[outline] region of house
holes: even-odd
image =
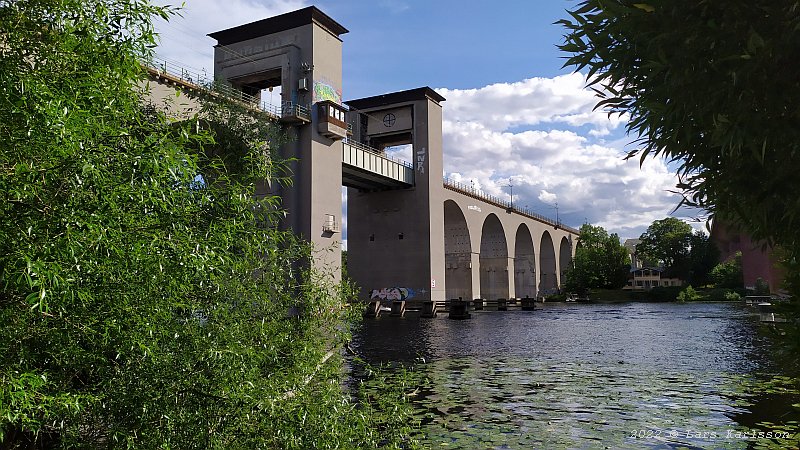
[[[640,268],[631,268],[628,284],[622,289],[629,290],[648,290],[657,287],[682,286],[683,282],[680,278],[671,278],[663,277],[663,270],[659,268],[645,267]]]

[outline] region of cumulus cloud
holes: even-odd
[[[628,117],[610,117],[602,111],[592,111],[598,99],[584,87],[585,77],[579,73],[550,78],[532,78],[512,83],[498,83],[476,89],[436,89],[447,99],[444,105],[444,161],[446,175],[457,181],[478,187],[488,194],[509,200],[513,188],[514,204],[554,218],[576,227],[585,222],[600,225],[622,237],[638,237],[653,220],[665,218],[679,202],[678,196],[670,192],[678,180],[662,160],[647,160],[640,168],[638,160],[624,160],[626,139],[621,129]]]
[[[535,77],[512,83],[498,83],[475,89],[437,89],[447,100],[446,113],[448,120],[455,122],[475,122],[490,130],[506,130],[514,127],[544,124],[560,124],[575,127],[590,125],[595,135],[604,135],[626,121],[626,117],[609,117],[601,111],[592,111],[597,100],[593,92],[583,88],[587,79],[581,74],[574,73],[550,78]]]

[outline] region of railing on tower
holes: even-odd
[[[310,106],[296,104],[290,101],[285,101],[279,106],[261,100],[261,98],[244,93],[225,83],[216,81],[203,70],[199,71],[185,67],[175,62],[154,55],[151,60],[144,63],[145,67],[154,75],[166,76],[173,81],[179,81],[186,85],[190,88],[215,94],[237,101],[266,113],[278,119],[296,117],[304,121],[311,121]]]
[[[509,213],[513,212],[521,215],[550,225],[558,229],[560,228],[572,233],[579,234],[579,231],[560,222],[560,220],[555,220],[534,212],[526,208],[519,208],[510,202],[484,192],[471,186],[444,177],[443,181],[444,187],[449,189],[503,208]]]

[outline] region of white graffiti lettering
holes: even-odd
[[[426,149],[427,148],[423,147],[421,149],[416,152],[417,157],[416,158],[416,169],[419,173],[424,174],[425,170],[424,167],[426,156]]]

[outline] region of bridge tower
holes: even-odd
[[[351,109],[347,119],[353,124],[354,138],[381,151],[387,147],[407,144],[411,144],[414,169],[414,187],[402,189],[373,191],[348,187],[348,273],[363,288],[359,298],[368,298],[373,290],[389,292],[392,297],[412,295],[414,300],[445,300],[444,222],[443,197],[442,102],[444,98],[428,87],[415,89],[345,102]]]
[[[314,6],[209,34],[218,41],[214,51],[214,77],[257,100],[262,90],[275,87],[281,87],[281,106],[276,115],[288,130],[293,130],[293,140],[280,149],[284,157],[296,158],[292,165],[293,179],[291,186],[262,186],[261,191],[279,195],[287,215],[282,226],[312,243],[315,249],[314,266],[339,281],[341,272],[341,239],[338,226],[341,222],[342,144],[340,140],[346,136],[347,127],[342,106],[342,41],[339,36],[349,31]]]

